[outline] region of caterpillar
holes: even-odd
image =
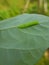
[[[34,21],[30,22],[27,22],[29,23],[19,25],[18,28],[22,28],[21,29],[33,26],[39,24],[39,22],[37,21],[32,22]]]

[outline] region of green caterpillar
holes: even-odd
[[[18,28],[22,28],[21,29],[33,26],[39,24],[39,22],[37,21],[33,21],[35,22],[31,22],[24,24],[19,25]]]

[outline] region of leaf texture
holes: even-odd
[[[24,14],[20,15],[16,17],[11,18],[6,20],[0,21],[0,65],[33,65],[38,61],[45,51],[49,46],[49,17],[47,16],[36,14]],[[31,21],[35,21],[36,20],[40,23],[37,25],[22,29],[18,28],[17,27],[22,24],[29,23]]]

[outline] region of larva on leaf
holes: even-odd
[[[32,22],[34,21],[30,22],[27,22],[29,23],[19,25],[18,28],[22,29],[25,28],[33,26],[39,24],[39,22],[37,21]]]

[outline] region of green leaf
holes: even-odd
[[[16,17],[11,18],[6,20],[0,21],[0,65],[32,65],[36,64],[36,63],[41,57],[45,51],[49,46],[49,17],[47,16],[36,14],[24,14],[20,15]],[[33,26],[22,29],[18,28],[19,25],[29,23],[31,21],[35,22],[34,21],[36,20],[40,23],[37,25]]]

